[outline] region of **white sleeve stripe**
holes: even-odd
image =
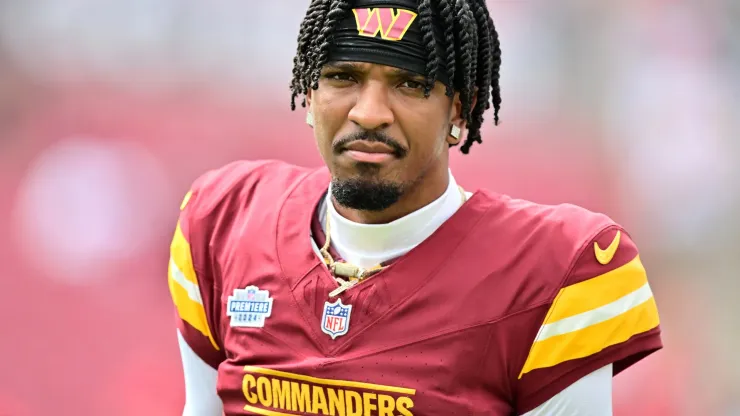
[[[169,262],[171,278],[176,282],[188,293],[188,297],[199,304],[203,306],[203,303],[199,289],[198,285],[186,279],[186,278],[173,259],[170,259],[170,264]]]
[[[542,326],[540,331],[537,336],[535,342],[542,341],[552,337],[581,330],[590,326],[595,325],[616,317],[642,304],[652,298],[653,294],[648,283],[645,283],[642,287],[610,303],[595,309],[576,315]]]

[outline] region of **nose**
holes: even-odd
[[[389,92],[387,87],[384,83],[371,81],[366,83],[358,93],[357,101],[350,111],[348,116],[349,120],[366,130],[380,130],[388,127],[394,123],[394,115],[389,102]]]

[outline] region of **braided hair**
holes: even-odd
[[[428,97],[437,79],[437,68],[443,68],[454,84],[454,88],[447,87],[446,94],[452,98],[455,91],[459,92],[462,105],[462,116],[468,128],[468,135],[460,150],[466,155],[474,142],[482,143],[480,130],[484,120],[483,113],[493,105],[495,126],[499,124],[499,112],[501,105],[500,80],[501,54],[499,37],[487,7],[485,0],[419,0],[418,12],[420,28],[428,54],[425,93]],[[312,0],[300,28],[291,84],[291,109],[296,110],[296,97],[303,96],[302,107],[306,105],[305,97],[309,89],[317,89],[322,67],[327,63],[333,33],[342,18],[351,12],[350,0]],[[435,18],[445,25],[441,37],[432,29]],[[440,51],[445,51],[442,57]]]

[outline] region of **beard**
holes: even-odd
[[[332,179],[332,195],[338,204],[350,209],[373,212],[378,212],[387,209],[399,201],[404,192],[404,187],[397,183],[364,177],[361,175],[360,177],[345,179]]]

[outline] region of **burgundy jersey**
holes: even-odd
[[[532,410],[577,380],[612,362],[615,374],[662,347],[657,308],[636,247],[625,231],[608,218],[571,205],[545,206],[479,190],[427,240],[377,274],[333,299],[328,294],[338,286],[312,246],[311,223],[330,180],[327,169],[309,170],[277,162],[238,162],[198,178],[184,202],[171,250],[169,281],[183,337],[202,359],[218,370],[218,389],[226,414],[380,416],[401,415],[514,415]]]

